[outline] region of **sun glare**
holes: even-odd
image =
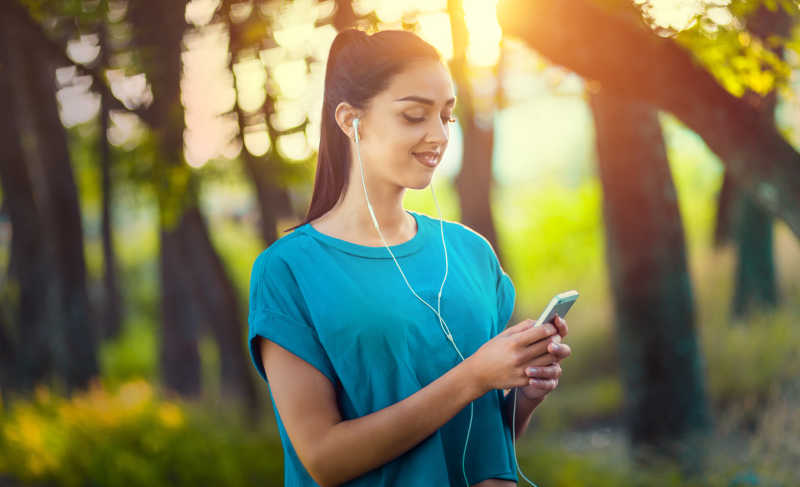
[[[319,18],[328,16],[334,7],[333,1],[299,0],[281,3],[269,11],[274,21],[271,34],[276,42],[256,51],[253,56],[239,57],[233,64],[233,77],[227,71],[229,43],[224,25],[210,22],[221,0],[192,0],[186,10],[187,22],[195,26],[186,37],[186,50],[182,53],[184,77],[181,94],[187,124],[185,136],[187,162],[195,168],[220,155],[236,155],[243,148],[252,155],[263,156],[273,145],[282,156],[294,161],[305,160],[318,142],[319,120],[326,57],[337,32],[332,25],[314,25]],[[454,49],[447,0],[410,0],[402,3],[392,0],[358,0],[352,5],[357,12],[374,12],[380,23],[378,29],[401,28],[401,22],[416,22],[418,34],[437,49],[445,60],[452,59]],[[501,32],[496,15],[497,0],[462,0],[468,33],[467,60],[474,67],[491,67],[499,61]],[[271,141],[263,124],[245,128],[239,145],[231,144],[236,119],[225,120],[219,115],[231,111],[235,103],[250,116],[261,110],[268,92],[277,97],[269,122],[277,130],[288,130],[301,124],[307,116],[311,119],[307,128]],[[115,95],[125,91],[126,102],[144,89],[145,79],[141,77],[112,82]],[[87,58],[93,55],[91,49],[71,48],[71,56]]]
[[[633,0],[636,4],[641,6],[642,11],[651,26],[678,32],[692,27],[700,17],[705,17],[715,25],[726,26],[735,21],[728,7],[731,0]]]
[[[418,35],[437,49],[445,60],[451,59],[453,55],[453,49],[449,18],[446,12],[435,12],[421,15],[417,18],[419,27]]]
[[[496,15],[497,0],[464,0],[463,4],[465,15],[465,20],[469,34],[469,44],[467,50],[467,58],[470,64],[483,67],[492,66],[498,62],[500,54],[500,42],[502,34]]]

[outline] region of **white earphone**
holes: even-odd
[[[354,133],[357,154],[367,206],[370,212],[373,223],[383,242],[393,259],[411,292],[437,315],[441,328],[447,339],[453,346],[462,361],[466,360],[456,344],[451,333],[440,312],[442,290],[447,277],[448,265],[447,253],[443,228],[443,217],[431,182],[430,187],[440,220],[440,229],[442,238],[445,260],[445,274],[438,295],[437,310],[420,297],[412,288],[395,257],[384,238],[368,198],[365,181],[363,164],[361,160],[359,142],[359,133],[358,128],[359,120],[356,116],[353,121]],[[462,456],[462,471],[467,487],[470,486],[465,470],[465,459],[473,417],[473,401],[470,401],[470,419],[464,448]],[[515,434],[516,388],[513,388],[514,398],[514,403],[512,417],[512,439],[514,446],[515,462],[516,460]],[[520,475],[534,487],[538,487],[523,474],[517,460],[517,468]]]

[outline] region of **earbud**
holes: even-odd
[[[358,141],[358,127],[359,119],[357,116],[353,121],[353,126],[354,128],[356,141]]]

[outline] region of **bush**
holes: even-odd
[[[13,400],[1,419],[0,450],[0,473],[27,482],[39,482],[62,486],[102,485],[107,487],[223,485],[227,486],[282,485],[282,449],[277,435],[205,414],[194,408],[158,397],[151,385],[143,380],[132,380],[112,391],[95,382],[88,391],[68,399],[60,398],[44,387],[38,387],[32,400]]]

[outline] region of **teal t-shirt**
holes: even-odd
[[[352,419],[378,411],[412,395],[460,363],[459,356],[442,331],[436,314],[412,294],[386,247],[363,246],[323,234],[307,223],[274,242],[256,258],[251,272],[248,340],[251,358],[262,379],[267,380],[256,339],[259,335],[275,342],[311,364],[330,379],[335,388],[342,419]],[[511,280],[502,268],[490,243],[483,236],[458,222],[443,221],[448,259],[448,271],[441,298],[441,313],[465,359],[505,328],[514,308],[515,290]],[[463,486],[462,457],[470,415],[469,404],[434,433],[397,458],[342,485],[351,486],[440,485]],[[517,469],[509,422],[502,419],[503,390],[494,389],[474,401],[474,414],[464,466],[470,485],[491,477],[517,481]],[[417,232],[411,240],[390,247],[414,291],[435,309],[445,267],[439,219],[408,210],[417,221]],[[308,474],[292,445],[270,394],[284,451],[285,486],[318,486]]]

